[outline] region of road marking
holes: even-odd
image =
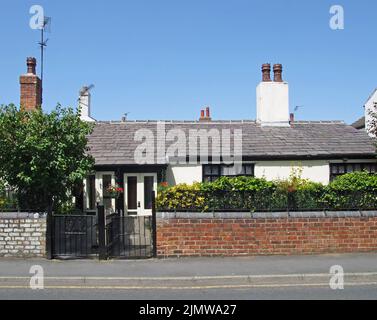
[[[91,290],[155,290],[191,290],[214,289],[236,289],[259,288],[268,288],[291,287],[329,287],[328,283],[323,283],[301,284],[293,283],[295,284],[279,284],[241,285],[222,285],[200,286],[184,286],[180,287],[158,286],[142,286],[144,287],[136,286],[44,286],[44,289],[68,289]],[[377,282],[355,282],[353,283],[344,284],[347,286],[371,286],[376,285],[377,287]],[[30,286],[0,286],[0,289],[30,289]]]
[[[229,279],[261,279],[266,278],[270,279],[277,278],[282,278],[297,277],[301,278],[314,277],[330,277],[329,273],[318,273],[316,274],[287,274],[265,275],[235,275],[213,276],[192,276],[170,277],[116,277],[80,276],[74,276],[60,277],[58,276],[44,277],[44,279],[49,280],[114,280],[144,280],[153,281],[176,280],[206,280]],[[346,277],[361,276],[377,276],[377,272],[367,272],[365,273],[345,273],[344,276]],[[0,280],[17,279],[21,280],[24,279],[30,279],[30,277],[20,276],[0,276]]]

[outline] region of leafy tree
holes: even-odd
[[[79,115],[79,111],[75,112],[72,108],[62,108],[58,105],[51,113],[45,113],[41,110],[31,112],[19,111],[14,105],[0,106],[0,179],[4,180],[16,190],[20,206],[24,209],[44,210],[55,209],[70,198],[70,193],[78,182],[84,178],[92,168],[94,160],[87,152],[87,136],[91,133],[92,125],[81,120]]]

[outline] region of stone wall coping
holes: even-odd
[[[157,212],[156,215],[157,219],[227,219],[265,219],[288,218],[340,218],[355,217],[353,218],[362,217],[377,217],[377,209],[372,211],[312,211],[308,212],[304,211],[300,212],[229,212]]]
[[[45,213],[38,213],[20,212],[0,212],[0,219],[38,219],[42,218],[45,219]]]

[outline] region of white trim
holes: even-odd
[[[127,204],[127,197],[128,189],[127,178],[130,177],[136,177],[137,181],[137,202],[138,206],[136,210],[131,210],[129,211],[135,212],[137,216],[149,216],[153,213],[151,209],[145,209],[144,206],[144,177],[148,176],[152,176],[154,180],[154,183],[153,188],[157,196],[157,174],[155,173],[124,173],[124,214],[127,215],[129,210],[128,211]]]
[[[103,176],[106,175],[110,175],[111,177],[111,184],[114,185],[115,183],[115,172],[113,171],[99,171],[95,173],[96,198],[96,202],[97,202],[101,205],[103,205]],[[111,199],[111,208],[112,212],[115,212],[115,199]]]

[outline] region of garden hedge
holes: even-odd
[[[157,202],[157,208],[161,211],[220,211],[224,210],[251,211],[287,211],[334,210],[366,210],[377,209],[377,175],[371,175],[366,172],[355,172],[338,177],[328,185],[312,182],[293,175],[288,180],[268,181],[262,178],[246,177],[240,177],[234,178],[222,177],[211,183],[196,183],[192,185],[182,184],[170,187],[165,184],[159,187]]]

